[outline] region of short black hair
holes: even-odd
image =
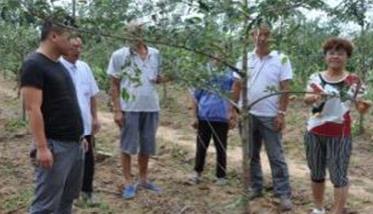
[[[45,41],[50,33],[52,32],[56,32],[60,34],[69,30],[68,27],[76,27],[74,19],[68,16],[65,16],[61,21],[60,23],[58,18],[50,18],[46,19],[42,25],[41,30],[41,36],[40,40],[43,41]]]
[[[252,36],[255,33],[259,32],[263,32],[269,35],[271,35],[271,26],[265,23],[260,24],[255,26],[254,27],[251,32]]]

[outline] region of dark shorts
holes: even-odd
[[[134,155],[135,154],[154,155],[156,151],[156,132],[158,127],[159,119],[159,112],[124,112],[124,126],[121,132],[120,148],[123,153]]]

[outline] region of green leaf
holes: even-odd
[[[121,96],[124,101],[129,101],[131,96],[130,95],[127,90],[123,88],[122,90],[121,88]]]
[[[210,12],[210,7],[205,3],[201,0],[198,0],[199,7],[200,9],[208,12],[209,10]]]
[[[287,63],[289,60],[287,56],[283,55],[281,57],[281,64],[283,64],[283,65]]]

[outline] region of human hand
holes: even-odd
[[[92,121],[92,130],[93,134],[97,134],[100,130],[101,129],[101,125],[98,119],[97,118],[93,118]]]
[[[83,151],[86,152],[87,152],[89,148],[89,144],[87,140],[84,138],[81,143],[82,143]]]
[[[54,159],[52,153],[48,147],[42,147],[44,148],[39,148],[37,151],[37,161],[40,166],[46,169],[48,169],[52,168],[54,161]]]
[[[124,115],[122,111],[117,111],[115,112],[114,113],[114,121],[120,129],[121,128],[122,128],[124,124]]]
[[[238,115],[236,111],[234,110],[232,110],[230,114],[229,121],[229,129],[234,129],[237,125]]]
[[[274,122],[274,130],[280,132],[278,131],[282,131],[285,127],[285,116],[283,114],[279,114],[275,117]]]
[[[361,114],[363,114],[367,113],[372,104],[372,102],[371,101],[363,100],[359,100],[361,101],[357,101],[356,106],[357,111]]]
[[[198,129],[199,123],[197,118],[196,118],[191,125],[194,129]]]

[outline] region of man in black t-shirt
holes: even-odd
[[[51,21],[46,21],[42,26],[40,47],[34,53],[30,54],[24,62],[22,67],[21,84],[21,90],[29,120],[29,124],[36,153],[37,164],[36,171],[36,185],[34,198],[30,209],[30,213],[72,213],[72,208],[73,200],[78,197],[81,184],[83,160],[83,148],[80,143],[83,132],[83,127],[81,115],[74,87],[72,80],[64,66],[58,61],[59,57],[69,51],[70,47],[69,39],[70,33],[67,29]]]

